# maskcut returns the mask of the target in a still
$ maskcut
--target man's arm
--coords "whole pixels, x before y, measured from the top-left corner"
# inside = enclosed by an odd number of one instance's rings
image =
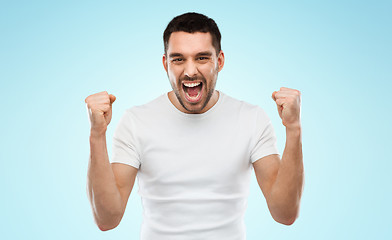
[[[291,225],[299,215],[300,201],[302,195],[304,179],[304,174],[302,148],[300,117],[300,92],[294,89],[282,88],[273,94],[273,98],[276,102],[278,108],[279,114],[282,119],[283,124],[286,128],[286,144],[281,161],[276,154],[264,157],[254,162],[253,165],[258,183],[265,197],[272,216],[277,222],[287,225]]]
[[[106,131],[107,127],[110,122],[112,114],[112,103],[116,100],[115,96],[109,95],[106,91],[91,95],[84,100],[87,104],[91,124],[90,145],[90,155],[87,178],[87,194],[91,204],[95,221],[99,228],[103,231],[109,230],[115,228],[120,222],[124,213],[129,196],[132,190],[137,172],[136,168],[123,164],[116,163],[110,164],[107,151],[106,140]]]
[[[91,152],[88,169],[87,190],[87,194],[92,208],[95,221],[100,230],[105,231],[115,228],[120,222],[124,214],[128,199],[133,188],[138,169],[121,163],[114,163],[110,164],[107,152],[105,135],[102,137],[90,137],[90,144]]]
[[[286,130],[286,146],[281,160],[277,154],[267,156],[260,159],[253,163],[255,174],[259,185],[266,199],[272,217],[278,222],[287,225],[291,225],[295,221],[299,214],[300,201],[303,189],[304,173],[302,159],[302,152],[300,131],[292,131]]]

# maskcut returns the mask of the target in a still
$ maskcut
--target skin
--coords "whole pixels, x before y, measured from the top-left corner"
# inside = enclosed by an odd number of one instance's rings
[[[88,96],[85,100],[88,110],[91,124],[90,141],[90,153],[87,183],[87,194],[90,201],[96,223],[101,231],[105,231],[115,228],[120,222],[125,211],[128,199],[133,188],[138,169],[125,164],[109,162],[106,143],[106,131],[112,115],[112,104],[116,100],[115,96],[105,91]],[[287,225],[292,225],[298,216],[300,203],[303,187],[304,175],[302,157],[302,149],[300,115],[300,93],[297,89],[282,88],[271,95],[277,106],[279,115],[286,130],[286,145],[281,159],[276,155],[269,155],[258,160],[253,163],[255,174],[261,190],[266,199],[271,215],[277,222]],[[224,55],[222,50],[217,56],[209,33],[195,33],[175,32],[170,36],[167,55],[163,55],[163,64],[173,89],[169,94],[169,98],[175,107],[184,113],[195,114],[207,112],[217,101],[220,95],[215,89],[217,77],[224,64]],[[183,81],[203,81],[202,98],[198,103],[191,103],[186,100],[181,85]]]
[[[300,121],[300,110],[301,94],[299,90],[282,87],[279,91],[273,92],[272,97],[276,104],[279,115],[282,119],[282,123],[286,128],[286,142],[284,151],[281,159],[275,154],[264,157],[254,162],[253,166],[258,183],[266,199],[268,207],[273,218],[278,222],[287,225],[293,224],[298,217],[299,213],[301,196],[302,196],[304,180],[304,174],[302,148],[301,126]]]
[[[164,68],[167,73],[173,91],[169,92],[169,99],[176,108],[185,113],[194,114],[204,113],[210,109],[217,101],[219,97],[219,93],[215,89],[218,73],[223,68],[224,62],[224,54],[221,50],[217,56],[216,51],[212,44],[212,38],[210,33],[206,33],[198,32],[194,33],[180,32],[173,32],[170,37],[168,44],[167,53],[163,55],[162,61]],[[182,84],[184,82],[194,82],[201,81],[203,85],[202,88],[202,97],[200,101],[196,103],[189,102],[185,97]]]
[[[106,139],[106,133],[107,127],[111,120],[112,114],[112,105],[116,98],[115,96],[104,91],[90,95],[85,100],[89,115],[91,125],[90,138],[90,156],[88,165],[87,180],[87,195],[90,202],[93,213],[94,219],[100,230],[105,231],[115,228],[120,222],[123,216],[129,196],[132,190],[137,173],[137,169],[128,165],[116,163],[110,163],[107,150]]]

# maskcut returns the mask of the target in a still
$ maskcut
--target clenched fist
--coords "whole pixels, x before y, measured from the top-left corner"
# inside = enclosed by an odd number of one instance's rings
[[[281,87],[279,91],[274,91],[272,95],[273,100],[276,102],[279,114],[282,120],[283,125],[287,128],[295,128],[300,127],[300,114],[301,94],[299,90]]]
[[[111,120],[112,116],[112,104],[116,99],[115,95],[109,94],[105,91],[97,93],[88,96],[85,100],[87,105],[89,117],[91,125],[91,134],[97,135],[104,134]]]

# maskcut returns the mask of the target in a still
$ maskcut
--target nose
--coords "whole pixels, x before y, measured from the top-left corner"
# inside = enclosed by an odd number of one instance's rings
[[[196,64],[192,61],[188,61],[186,64],[184,71],[184,75],[190,78],[195,77],[197,74],[197,70],[198,72]]]

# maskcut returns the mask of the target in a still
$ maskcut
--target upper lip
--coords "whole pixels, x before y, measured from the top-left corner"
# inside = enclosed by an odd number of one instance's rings
[[[182,81],[182,84],[187,83],[198,83],[198,82],[202,83],[202,81],[200,80],[196,80],[194,81]]]

